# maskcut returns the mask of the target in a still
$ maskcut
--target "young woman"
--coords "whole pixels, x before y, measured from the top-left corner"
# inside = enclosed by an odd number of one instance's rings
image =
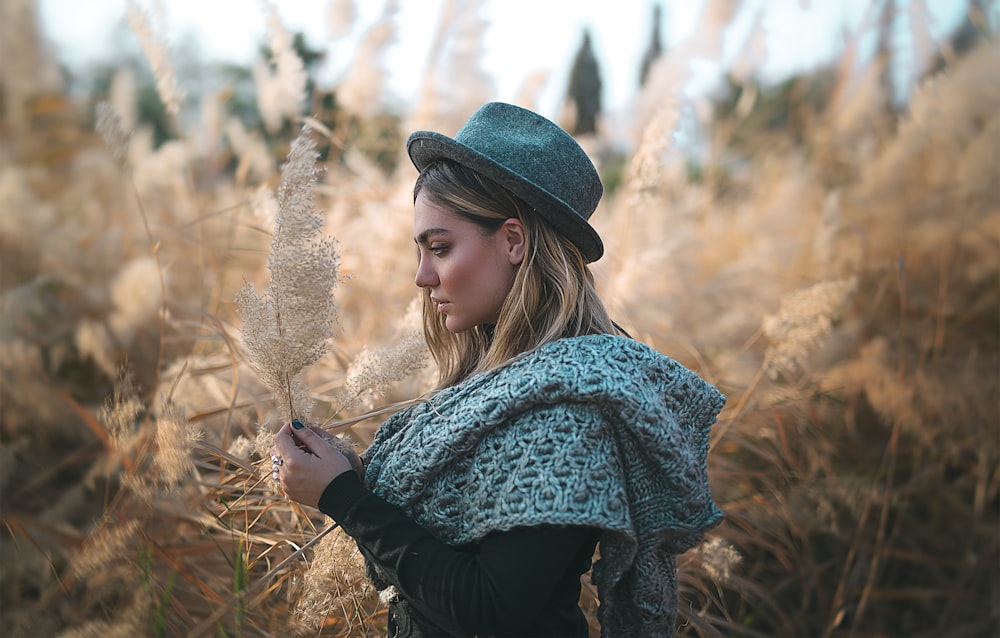
[[[676,362],[619,333],[599,299],[587,264],[601,257],[604,245],[588,221],[604,190],[592,162],[570,136],[549,120],[511,104],[489,103],[476,112],[453,139],[435,132],[415,132],[407,142],[408,154],[420,173],[414,188],[414,237],[419,257],[415,282],[424,292],[424,331],[441,373],[440,385],[428,398],[388,418],[365,453],[363,475],[315,429],[294,421],[278,431],[274,471],[290,498],[324,511],[355,539],[377,587],[391,592],[389,636],[588,636],[587,622],[578,606],[582,577],[598,549],[593,575],[600,598],[599,616],[603,636],[674,635],[677,603],[675,556],[695,546],[722,515],[711,499],[706,469],[709,429],[726,400],[716,389]]]

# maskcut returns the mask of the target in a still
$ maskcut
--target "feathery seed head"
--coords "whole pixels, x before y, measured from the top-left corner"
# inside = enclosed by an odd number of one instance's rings
[[[299,621],[316,631],[334,614],[343,613],[343,609],[354,607],[349,598],[370,595],[372,587],[365,575],[365,564],[356,544],[341,528],[336,528],[321,539],[314,552],[312,561],[301,582],[302,594],[297,601],[294,612]]]
[[[112,447],[117,450],[125,450],[134,433],[137,417],[144,411],[144,406],[138,395],[133,376],[128,370],[122,370],[118,382],[114,385],[113,397],[98,411],[98,418],[108,432]]]
[[[162,475],[162,481],[168,489],[175,487],[186,477],[190,477],[195,467],[190,456],[190,444],[196,436],[189,428],[184,410],[174,401],[164,400],[159,409],[156,421],[156,449],[154,460]]]
[[[123,556],[129,555],[127,549],[134,540],[139,527],[139,521],[135,519],[130,519],[121,524],[104,526],[91,534],[72,563],[71,572],[74,576],[83,577],[102,569]]]
[[[783,372],[792,373],[801,369],[807,357],[820,346],[832,328],[834,319],[838,317],[842,308],[856,288],[856,278],[851,278],[822,282],[808,288],[794,291],[783,298],[779,311],[773,315],[766,316],[763,321],[763,330],[772,342],[765,354],[765,367],[772,378]]]
[[[326,352],[327,340],[333,333],[337,318],[337,307],[333,291],[339,280],[339,259],[333,239],[320,237],[325,216],[314,208],[314,189],[319,171],[316,167],[316,146],[307,127],[293,142],[278,190],[278,211],[267,263],[270,279],[262,296],[249,283],[235,296],[243,323],[243,344],[249,362],[276,399],[286,420],[309,417],[313,401],[300,377],[305,367],[319,360]]]
[[[426,365],[429,353],[422,332],[414,331],[404,336],[400,342],[390,347],[371,350],[365,349],[355,359],[348,368],[343,391],[345,399],[341,409],[345,411],[364,399],[374,400],[388,394],[394,382],[407,378]],[[366,407],[371,408],[375,406],[369,403]]]
[[[734,571],[742,561],[742,556],[739,551],[726,541],[719,537],[713,536],[705,541],[698,549],[702,566],[712,579],[723,584],[731,579]]]
[[[161,307],[162,303],[159,268],[156,259],[150,256],[135,259],[126,264],[116,276],[111,286],[111,297],[115,307],[107,320],[113,333],[122,345],[128,345],[137,329],[151,319]]]
[[[122,118],[114,107],[107,102],[100,102],[96,108],[96,129],[104,144],[117,162],[123,163],[126,158],[131,137],[125,128]]]
[[[306,97],[307,76],[302,60],[295,51],[293,38],[284,27],[274,4],[267,2],[262,5],[267,14],[268,45],[271,52],[271,62],[258,61],[253,70],[254,79],[257,87],[258,105],[267,130],[274,133],[279,130],[285,118],[293,119],[299,116],[301,107]]]
[[[112,79],[107,102],[109,103],[120,118],[122,126],[127,132],[135,128],[137,120],[137,107],[135,77],[133,70],[126,67],[116,71]]]
[[[386,73],[383,60],[386,50],[396,41],[398,28],[396,22],[395,15],[398,11],[398,3],[394,0],[385,4],[382,14],[378,21],[369,28],[363,36],[356,55],[345,78],[337,88],[338,102],[349,112],[366,116],[372,116],[379,106]]]
[[[271,449],[274,445],[275,436],[274,432],[264,427],[259,427],[255,438],[252,445],[253,450],[260,459],[267,459],[271,453]]]
[[[254,451],[254,443],[244,436],[239,434],[232,442],[227,450],[227,453],[235,457],[242,459],[250,459],[252,454]]]
[[[357,10],[354,0],[329,0],[326,13],[327,23],[327,35],[330,40],[335,40],[347,34],[355,22],[357,14]]]
[[[105,322],[84,319],[76,327],[74,334],[74,344],[82,358],[89,359],[103,372],[110,378],[114,378],[116,371],[116,349]]]
[[[132,29],[136,35],[150,65],[156,84],[157,92],[167,112],[176,117],[179,112],[180,104],[185,95],[179,86],[174,68],[170,62],[166,41],[159,32],[158,25],[154,24],[148,12],[140,7],[134,0],[128,0],[127,18]]]

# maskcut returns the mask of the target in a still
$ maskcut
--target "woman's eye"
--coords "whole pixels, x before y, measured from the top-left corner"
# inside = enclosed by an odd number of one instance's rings
[[[431,245],[428,250],[434,255],[439,256],[443,254],[447,250],[448,246],[438,245]]]

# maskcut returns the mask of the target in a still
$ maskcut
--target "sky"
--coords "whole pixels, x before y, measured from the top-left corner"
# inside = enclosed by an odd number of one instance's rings
[[[482,67],[494,78],[498,99],[513,99],[526,76],[540,69],[547,70],[549,79],[539,109],[554,118],[565,93],[568,71],[586,28],[590,31],[602,74],[604,110],[625,109],[636,94],[640,60],[651,38],[653,0],[487,0],[484,11],[488,26]],[[761,71],[765,79],[775,79],[820,65],[840,53],[846,28],[851,33],[862,29],[870,0],[743,0],[741,12],[732,19],[725,35],[722,59],[691,60],[695,78],[694,90],[709,87],[717,80],[720,67],[737,61],[759,15],[767,60]],[[251,65],[265,34],[265,21],[259,2],[248,0],[166,0],[161,3],[168,37],[173,45],[194,41],[206,63],[216,59]],[[37,0],[43,31],[62,62],[78,71],[100,62],[113,61],[129,33],[125,24],[126,0]],[[386,58],[391,93],[404,102],[415,95],[440,10],[447,0],[400,0],[398,36]],[[286,0],[276,4],[287,30],[303,32],[312,48],[329,47],[325,77],[333,83],[349,62],[353,44],[377,18],[384,3],[377,0],[355,0],[357,15],[352,31],[335,46],[328,37],[326,0]],[[705,0],[659,0],[664,9],[661,27],[666,49],[680,46],[698,25]],[[898,0],[901,11],[913,14],[913,5],[927,7],[922,18],[932,39],[940,39],[952,30],[963,13],[966,0]],[[905,29],[898,43],[904,54],[908,49]],[[156,8],[154,0],[139,0],[139,5]]]

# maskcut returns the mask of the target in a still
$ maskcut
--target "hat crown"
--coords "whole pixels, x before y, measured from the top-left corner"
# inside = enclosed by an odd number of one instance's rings
[[[489,103],[476,112],[456,134],[455,139],[523,176],[530,177],[536,184],[566,203],[587,220],[594,211],[603,193],[603,187],[595,167],[585,152],[569,134],[549,120],[531,111],[503,103]]]
[[[596,261],[603,253],[603,243],[588,222],[603,194],[603,187],[596,169],[587,154],[569,134],[553,122],[532,111],[503,102],[493,102],[485,105],[475,112],[453,138],[429,131],[419,131],[412,134],[407,143],[408,153],[419,171],[436,159],[450,159],[473,169],[512,191],[532,206],[539,215],[567,237],[580,249],[587,261]]]

